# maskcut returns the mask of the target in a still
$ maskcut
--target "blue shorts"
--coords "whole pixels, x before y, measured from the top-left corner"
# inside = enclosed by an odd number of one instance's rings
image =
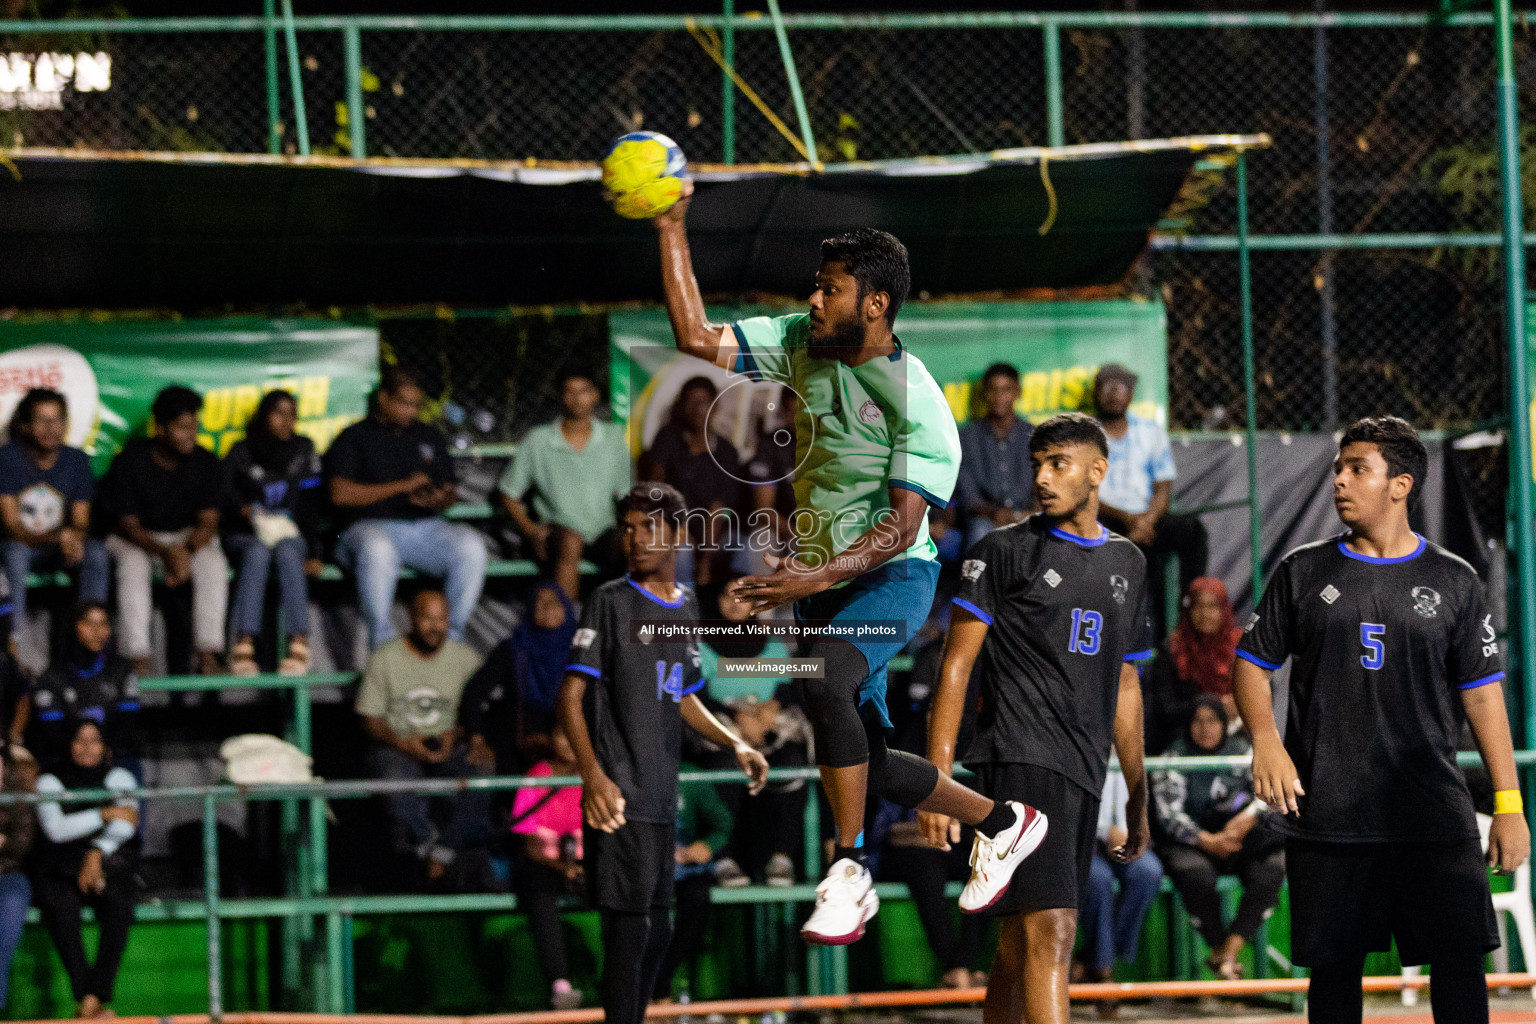
[[[864,655],[868,672],[858,691],[859,708],[874,712],[884,727],[891,728],[887,705],[888,662],[916,636],[930,613],[940,570],[938,562],[926,559],[906,558],[888,562],[838,588],[827,590],[796,602],[794,608],[797,621],[827,621],[853,624],[878,620],[905,622],[905,632],[888,643],[876,638],[843,637]]]

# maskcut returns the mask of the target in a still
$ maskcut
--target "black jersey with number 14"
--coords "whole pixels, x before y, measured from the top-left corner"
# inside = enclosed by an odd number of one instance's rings
[[[1112,737],[1122,663],[1152,656],[1152,640],[1146,608],[1145,558],[1134,544],[1104,527],[1093,541],[1062,531],[1037,514],[1016,525],[993,531],[971,548],[962,566],[962,581],[954,603],[990,624],[979,659],[982,698],[975,738],[964,758],[965,762],[1030,764],[1056,771],[1098,799],[1102,791]]]
[[[624,794],[626,819],[657,824],[671,824],[675,820],[682,731],[680,704],[684,697],[702,688],[699,652],[693,639],[632,639],[631,621],[695,621],[700,617],[692,588],[679,587],[680,597],[666,602],[626,576],[598,587],[585,604],[579,630],[574,635],[567,671],[590,676],[583,705],[584,717],[599,765]]]
[[[1237,656],[1270,670],[1292,658],[1285,743],[1305,790],[1300,815],[1279,819],[1278,828],[1290,835],[1324,842],[1447,842],[1479,836],[1471,799],[1454,755],[1462,721],[1461,692],[1503,679],[1499,646],[1477,574],[1468,563],[1421,538],[1413,554],[1393,559],[1369,558],[1350,549],[1342,537],[1301,547],[1286,556],[1272,578],[1241,643]]]

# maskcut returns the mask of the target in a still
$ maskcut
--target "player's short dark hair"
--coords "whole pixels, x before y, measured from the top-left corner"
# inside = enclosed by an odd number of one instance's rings
[[[196,414],[202,409],[203,398],[195,391],[182,385],[170,385],[159,392],[153,402],[151,411],[154,422],[159,425],[167,425],[182,416],[189,413]]]
[[[68,408],[65,396],[56,390],[49,388],[32,388],[25,393],[14,410],[9,426],[10,433],[15,434],[17,426],[31,426],[37,407],[51,403],[59,405],[62,411],[67,415]]]
[[[406,387],[415,387],[420,390],[424,390],[417,374],[410,370],[395,364],[390,364],[382,367],[378,392],[393,395],[397,394]]]
[[[1007,378],[1017,385],[1020,381],[1020,375],[1018,369],[1011,364],[999,362],[991,365],[982,373],[981,382],[984,387],[993,377],[1002,376]]]
[[[638,511],[648,515],[659,515],[676,529],[683,528],[687,511],[687,504],[681,493],[674,487],[665,483],[652,481],[643,481],[635,484],[618,502],[618,517],[621,523],[631,511]]]
[[[910,289],[911,279],[908,253],[904,245],[890,233],[872,228],[864,228],[825,240],[821,243],[820,254],[823,263],[835,262],[842,264],[848,274],[857,281],[859,301],[875,292],[886,292],[890,300],[884,317],[888,324],[892,324]]]
[[[1342,435],[1339,446],[1341,451],[1345,446],[1355,443],[1368,443],[1376,445],[1387,465],[1389,478],[1408,474],[1413,480],[1409,501],[1411,506],[1416,506],[1422,486],[1426,479],[1428,464],[1428,453],[1415,428],[1406,420],[1396,416],[1365,417],[1350,425]]]
[[[1085,444],[1094,446],[1107,458],[1109,453],[1108,438],[1098,420],[1081,412],[1065,412],[1049,418],[1034,428],[1029,444],[1030,454],[1040,453],[1059,446],[1074,444]]]

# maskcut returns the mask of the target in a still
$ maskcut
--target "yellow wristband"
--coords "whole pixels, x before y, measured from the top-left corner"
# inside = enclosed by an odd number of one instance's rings
[[[1520,790],[1505,790],[1494,793],[1494,814],[1523,813],[1523,799]]]

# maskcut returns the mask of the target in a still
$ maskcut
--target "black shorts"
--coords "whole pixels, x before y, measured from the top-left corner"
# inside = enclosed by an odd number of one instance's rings
[[[1478,839],[1436,844],[1318,842],[1291,838],[1286,841],[1286,862],[1289,875],[1293,962],[1308,967],[1352,960],[1365,953],[1387,951],[1394,936],[1404,965],[1421,965],[1451,954],[1483,954],[1499,946],[1484,855]]]
[[[590,905],[597,908],[644,914],[656,909],[670,908],[674,903],[673,883],[675,864],[675,825],[630,821],[611,834],[588,827],[584,828],[584,864]]]
[[[1005,894],[987,913],[997,916],[1057,908],[1078,909],[1080,893],[1086,890],[1096,838],[1100,800],[1055,771],[1035,765],[1012,763],[975,764],[979,791],[995,800],[1015,800],[1031,805],[1048,817],[1048,832],[1040,847],[1018,867]]]

